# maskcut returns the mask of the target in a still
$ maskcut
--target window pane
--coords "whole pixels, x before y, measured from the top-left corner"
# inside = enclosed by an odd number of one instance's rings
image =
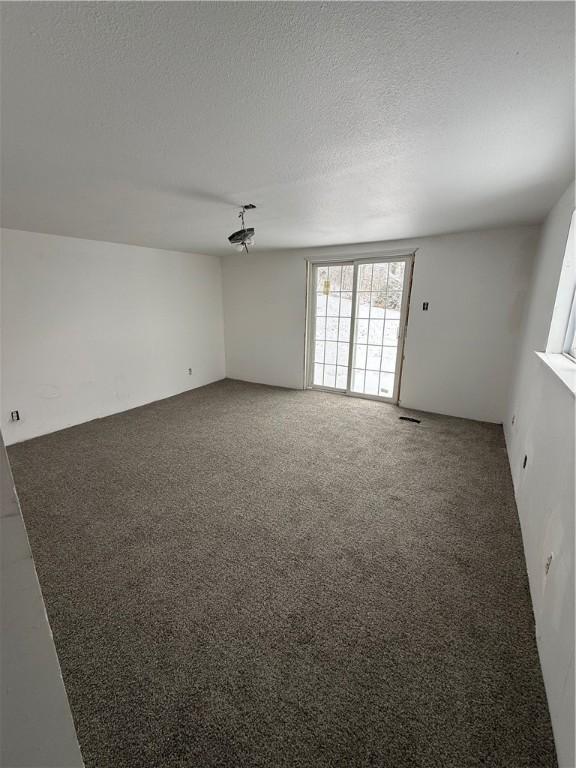
[[[357,317],[362,318],[366,318],[370,316],[370,311],[371,293],[367,292],[358,292],[357,297]]]
[[[326,322],[324,318],[318,317],[316,320],[316,339],[325,339],[325,328]]]
[[[357,368],[365,368],[366,366],[367,346],[362,344],[355,345],[353,366]]]
[[[384,329],[384,344],[396,344],[398,339],[399,325],[399,320],[390,320],[387,318],[385,322]]]
[[[386,296],[384,305],[387,310],[394,310],[398,313],[397,316],[399,317],[401,306],[401,302],[402,294],[396,291],[388,291]]]
[[[335,387],[336,370],[336,365],[324,365],[324,386]]]
[[[336,386],[339,388],[346,389],[347,385],[347,367],[338,365],[337,367]]]
[[[331,291],[341,291],[341,286],[342,266],[329,266],[329,277],[331,285]]]
[[[385,298],[384,294],[376,293],[372,293],[371,297],[370,317],[377,319],[385,319]]]
[[[352,299],[352,292],[343,292],[341,294],[340,315],[342,316],[351,317]]]
[[[372,272],[373,268],[372,264],[363,264],[358,267],[358,278],[357,291],[370,291],[372,286]]]
[[[367,347],[366,368],[375,371],[379,371],[381,362],[381,353],[382,347],[378,346],[373,346],[371,345]]]
[[[366,319],[358,319],[356,322],[356,341],[362,343],[367,343],[368,337],[368,329],[369,321]]]
[[[326,321],[326,339],[329,340],[337,341],[338,337],[338,318],[328,317]]]
[[[342,318],[341,316],[339,324],[339,335],[338,337],[340,341],[349,341],[351,329],[350,324],[350,318]]]
[[[364,394],[377,395],[378,393],[379,372],[371,371],[367,370],[365,376]]]
[[[324,359],[325,341],[315,341],[315,354],[314,358],[315,362],[320,363],[324,363]]]
[[[384,397],[393,397],[394,377],[394,373],[380,373],[380,395]]]
[[[364,390],[364,370],[360,369],[353,369],[352,374],[352,378],[351,387],[352,391],[362,393]]]
[[[324,316],[326,313],[327,301],[327,297],[321,293],[317,293],[316,296],[316,316]]]
[[[354,269],[353,265],[345,265],[342,269],[342,291],[352,291],[353,287],[353,275]]]
[[[338,359],[337,361],[339,365],[348,365],[349,349],[349,344],[344,342],[338,342]]]
[[[327,341],[325,348],[325,358],[324,362],[327,364],[335,365],[337,356],[338,345],[336,341]]]
[[[339,316],[340,298],[340,293],[331,293],[328,297],[327,306],[327,316]]]
[[[402,291],[403,287],[405,264],[404,262],[391,262],[389,266],[388,291]]]
[[[572,358],[576,358],[576,289],[573,296],[566,334],[564,342],[564,352],[571,356]],[[568,250],[571,246],[572,226],[576,220],[576,213],[573,217],[573,221],[570,230],[566,252],[568,255]],[[574,273],[574,277],[576,277],[576,273]]]
[[[388,271],[389,267],[388,263],[373,264],[373,270],[372,289],[375,291],[381,291],[385,292],[386,290],[388,279]]]
[[[323,292],[324,288],[324,283],[328,278],[328,267],[318,267],[316,273],[316,292]]]
[[[377,319],[371,319],[369,325],[368,342],[371,344],[375,344],[377,345],[382,344],[383,335],[384,321]]]
[[[313,381],[314,385],[323,386],[323,372],[324,366],[321,364],[315,364],[314,369],[314,377]]]
[[[397,352],[397,347],[382,347],[382,352],[381,371],[393,372],[395,371]]]

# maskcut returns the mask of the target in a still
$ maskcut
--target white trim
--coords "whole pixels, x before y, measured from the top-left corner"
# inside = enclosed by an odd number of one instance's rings
[[[575,397],[576,395],[576,363],[574,362],[564,354],[535,352],[538,357],[558,378]]]
[[[394,375],[394,383],[393,402],[398,403],[399,399],[402,367],[404,352],[411,288],[412,275],[414,262],[414,254],[405,259],[404,279],[402,291],[402,298],[401,313],[399,321],[399,333],[397,349],[396,365]]]
[[[363,393],[351,392],[345,392],[345,395],[350,397],[370,400],[388,403],[388,404],[397,405],[397,401],[393,398],[394,397],[390,398],[378,395],[372,395]]]
[[[405,306],[405,314],[403,318],[401,316],[401,327],[402,331],[401,350],[400,349],[400,344],[398,348],[402,354],[399,355],[400,361],[400,365],[398,373],[398,390],[396,394],[396,404],[400,404],[400,400],[402,377],[405,354],[405,344],[407,335],[409,319],[411,298],[415,263],[415,254],[413,254],[409,260],[408,279],[408,283],[403,286],[403,309]],[[406,281],[406,273],[405,278]]]
[[[362,252],[357,252],[352,255],[342,255],[340,259],[336,256],[328,256],[321,258],[311,258],[305,260],[310,264],[314,265],[318,264],[323,265],[339,265],[347,263],[350,264],[358,262],[367,263],[382,263],[388,261],[392,261],[401,260],[405,258],[414,257],[419,248],[411,250],[404,249],[400,250],[383,251],[379,254],[375,254],[374,251]]]
[[[303,386],[303,390],[309,387],[310,368],[310,360],[309,340],[314,320],[312,309],[312,298],[313,293],[310,289],[311,280],[313,279],[312,274],[313,270],[310,263],[306,261],[306,286],[305,309],[304,348]]]
[[[351,307],[351,317],[350,328],[349,351],[347,381],[346,394],[350,396],[351,392],[352,377],[353,373],[355,351],[354,336],[356,328],[356,309],[358,278],[358,264],[361,262],[355,261],[354,263],[353,278],[353,285]]]
[[[312,390],[321,391],[346,395],[347,393],[346,389],[334,387],[327,387],[327,386],[311,384],[308,388]]]

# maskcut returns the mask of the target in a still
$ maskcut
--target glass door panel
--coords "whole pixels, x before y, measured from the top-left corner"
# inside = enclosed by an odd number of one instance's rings
[[[315,265],[313,279],[314,287],[314,329],[313,386],[343,390],[347,389],[351,326],[354,264],[339,264],[337,265]]]
[[[397,352],[400,340],[400,325],[402,310],[402,300],[405,272],[405,260],[376,263],[358,263],[357,286],[355,310],[355,322],[352,361],[351,392],[355,393],[392,399],[394,395],[395,376],[398,360]]]

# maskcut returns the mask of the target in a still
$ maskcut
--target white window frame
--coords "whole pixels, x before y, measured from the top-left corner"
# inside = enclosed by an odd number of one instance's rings
[[[576,212],[572,212],[562,265],[560,273],[545,352],[549,355],[562,355],[571,365],[576,364],[574,341],[576,329]]]
[[[570,360],[576,364],[576,286],[573,295],[570,313],[565,336],[563,350],[563,354]]]

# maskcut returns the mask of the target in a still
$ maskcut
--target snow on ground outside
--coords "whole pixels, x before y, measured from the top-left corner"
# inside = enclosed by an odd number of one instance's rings
[[[351,388],[354,392],[392,397],[393,392],[400,313],[399,309],[387,309],[371,305],[374,295],[360,296],[358,316],[356,320],[352,383]],[[332,293],[328,297],[317,293],[317,305],[314,385],[346,388],[350,333],[351,299],[347,294]],[[399,308],[401,295],[390,297]]]

